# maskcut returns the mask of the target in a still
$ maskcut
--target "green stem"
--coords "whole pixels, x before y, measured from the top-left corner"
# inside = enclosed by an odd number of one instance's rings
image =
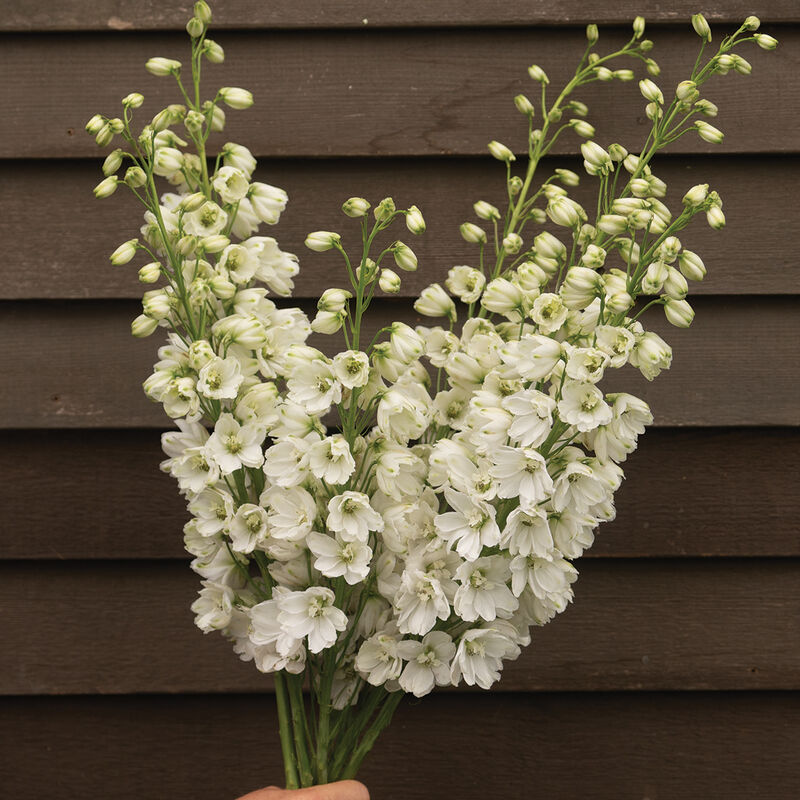
[[[292,735],[290,729],[290,716],[287,699],[287,691],[284,674],[279,671],[274,674],[275,688],[279,722],[279,732],[285,772],[286,789],[300,789],[296,764],[296,758],[292,743]]]
[[[298,763],[300,780],[302,787],[308,787],[314,785],[314,780],[307,748],[308,744],[308,730],[301,684],[302,677],[287,674],[286,681],[288,686],[291,711],[294,745]]]

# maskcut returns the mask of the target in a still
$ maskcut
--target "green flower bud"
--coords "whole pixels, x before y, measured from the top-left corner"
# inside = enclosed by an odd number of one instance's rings
[[[103,199],[112,195],[116,191],[118,180],[114,175],[107,177],[94,187],[93,192],[94,196],[99,199]]]
[[[514,97],[514,102],[515,106],[519,112],[528,116],[534,116],[534,107],[530,100],[523,94],[519,94]]]
[[[416,205],[412,205],[406,213],[406,226],[411,233],[415,235],[420,235],[426,231],[426,224],[423,215]]]
[[[487,239],[485,231],[473,223],[465,222],[460,227],[460,232],[463,239],[470,243],[485,243]]]
[[[692,16],[691,20],[694,30],[699,37],[708,43],[712,40],[711,29],[705,17],[702,14],[698,13]]]
[[[145,65],[147,71],[154,75],[162,77],[179,73],[181,68],[181,62],[176,60],[160,57],[155,57],[148,60]]]
[[[645,18],[641,16],[637,16],[633,22],[633,30],[635,39],[640,39],[644,32],[645,28]]]
[[[138,239],[133,239],[125,242],[118,247],[110,256],[110,260],[113,265],[123,265],[131,261],[135,255],[138,248]]]
[[[134,337],[141,338],[147,337],[154,333],[158,326],[158,321],[143,314],[141,314],[132,321],[131,328],[131,332]]]
[[[760,21],[758,17],[751,15],[746,18],[742,26],[745,30],[750,31],[756,31],[760,26]]]
[[[391,250],[396,265],[402,270],[411,272],[416,270],[418,265],[417,258],[412,249],[398,240],[392,245]]]
[[[101,131],[106,124],[106,119],[102,116],[98,114],[94,114],[86,124],[85,129],[90,135],[95,136]]]
[[[238,110],[243,110],[252,106],[254,101],[252,93],[247,90],[237,87],[222,87],[218,93],[223,102],[231,108]]]
[[[778,45],[778,40],[770,35],[764,34],[755,34],[754,37],[758,46],[763,49],[768,51],[775,50]]]
[[[593,45],[599,40],[599,35],[598,26],[593,23],[586,26],[586,35],[589,45]]]
[[[123,161],[122,149],[114,149],[106,158],[102,166],[102,171],[105,176],[110,176],[117,172]]]
[[[511,150],[501,143],[494,140],[488,143],[488,148],[492,156],[498,160],[508,163],[515,160],[515,156]]]
[[[127,95],[122,99],[122,103],[123,107],[133,109],[139,108],[144,103],[144,97],[139,93],[134,92]]]
[[[186,24],[186,30],[190,37],[194,39],[200,37],[205,30],[205,26],[202,20],[196,17],[192,17]]]
[[[531,65],[528,69],[528,73],[531,78],[536,81],[543,84],[549,84],[549,79],[543,69],[537,65]]]
[[[342,210],[344,214],[351,218],[359,218],[365,216],[371,205],[365,198],[357,197],[351,197],[343,203]]]
[[[197,0],[194,5],[194,15],[200,19],[204,24],[208,25],[212,19],[212,13],[208,3],[203,0]]]
[[[508,188],[511,195],[514,196],[518,195],[522,188],[523,184],[522,179],[518,176],[512,176],[508,181]]]
[[[499,220],[501,215],[499,209],[485,201],[477,201],[473,206],[476,215],[480,218],[486,220]]]
[[[340,242],[341,237],[338,233],[326,231],[317,231],[309,234],[305,240],[305,245],[310,249],[316,252],[324,252],[331,249]]]
[[[141,267],[138,273],[138,278],[141,283],[151,284],[157,282],[161,274],[161,264],[157,262],[151,262]]]
[[[216,64],[220,64],[224,62],[225,56],[223,48],[216,41],[209,39],[205,39],[203,43],[203,53],[209,62]]]
[[[381,290],[388,294],[395,294],[399,292],[401,287],[401,277],[391,269],[382,269],[381,272],[378,284]]]
[[[379,204],[375,208],[373,212],[376,220],[383,223],[388,222],[393,217],[396,212],[396,207],[394,201],[390,196],[381,200]]]
[[[139,188],[145,185],[146,181],[147,181],[146,174],[139,166],[132,166],[127,169],[124,176],[124,182],[131,188]]]

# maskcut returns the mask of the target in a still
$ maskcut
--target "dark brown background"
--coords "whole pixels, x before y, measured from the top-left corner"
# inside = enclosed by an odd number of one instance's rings
[[[447,691],[405,705],[363,771],[376,800],[497,797],[562,799],[795,798],[800,790],[796,739],[800,730],[798,620],[798,343],[796,217],[800,148],[797,120],[800,7],[792,0],[712,2],[705,8],[718,36],[749,13],[758,13],[782,45],[774,55],[750,47],[753,76],[718,78],[709,89],[727,139],[716,148],[688,136],[655,166],[677,199],[693,182],[708,181],[723,194],[729,229],[717,234],[698,225],[680,238],[704,257],[710,274],[694,295],[698,318],[690,331],[667,330],[676,365],[653,385],[632,382],[653,407],[657,421],[627,465],[617,521],[600,529],[598,543],[581,564],[576,603],[557,623],[535,633],[533,644],[493,692]],[[133,266],[111,269],[106,255],[138,229],[138,212],[130,198],[92,199],[101,159],[82,126],[93,112],[117,113],[119,97],[138,88],[154,111],[172,88],[142,70],[150,55],[183,56],[188,2],[6,0],[0,19],[0,60],[6,95],[0,120],[1,351],[0,409],[3,504],[0,574],[0,796],[14,800],[90,798],[228,800],[282,775],[270,681],[237,659],[220,636],[200,636],[188,608],[197,586],[179,543],[185,514],[172,481],[157,471],[163,414],[140,394],[158,341],[135,342],[127,332],[141,293]],[[648,3],[430,1],[232,0],[215,3],[227,64],[207,69],[210,85],[244,85],[256,94],[255,110],[230,113],[227,138],[249,145],[260,159],[259,177],[288,189],[292,202],[275,232],[283,247],[303,256],[297,295],[304,304],[335,277],[334,261],[301,248],[312,228],[348,229],[337,207],[351,193],[421,205],[429,233],[415,242],[421,270],[405,282],[401,298],[376,304],[371,326],[396,317],[414,320],[410,297],[423,285],[472,255],[456,233],[476,198],[497,199],[502,176],[483,148],[492,137],[519,148],[524,133],[510,98],[531,86],[524,69],[539,61],[557,84],[574,65],[587,21],[606,23],[601,42],[621,41],[634,14],[646,14],[666,89],[684,76],[697,43],[686,21],[696,5],[678,0],[648,13]],[[601,143],[619,139],[634,150],[646,125],[636,85],[586,91]],[[578,168],[568,141],[552,162]]]

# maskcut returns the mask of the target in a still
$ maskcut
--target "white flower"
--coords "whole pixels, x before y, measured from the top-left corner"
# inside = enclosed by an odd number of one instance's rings
[[[510,578],[509,561],[503,555],[494,555],[463,563],[456,572],[455,578],[461,584],[456,592],[454,600],[454,610],[464,621],[473,621],[480,618],[491,622],[498,617],[508,618],[515,611],[519,604],[505,582]]]
[[[454,546],[459,555],[471,561],[478,558],[484,546],[491,547],[499,543],[500,533],[495,517],[495,508],[487,502],[480,500],[474,500],[465,494],[446,488],[443,493],[452,511],[437,515],[434,521],[438,533],[450,546]]]
[[[567,508],[573,509],[579,513],[584,513],[591,507],[606,500],[606,490],[602,482],[591,467],[587,464],[576,460],[568,463],[554,482],[552,505],[555,511],[562,511]]]
[[[574,426],[581,432],[588,432],[602,425],[607,425],[612,421],[612,410],[604,400],[602,392],[592,384],[567,381],[562,390],[562,397],[558,404],[558,413],[563,421]]]
[[[192,604],[191,609],[195,614],[195,625],[205,633],[225,628],[230,622],[235,596],[230,586],[205,579],[197,600]]]
[[[533,320],[537,324],[541,334],[550,334],[560,329],[568,317],[569,310],[562,301],[559,295],[551,293],[543,293],[534,300],[530,315]]]
[[[670,367],[672,359],[672,350],[661,337],[654,333],[648,331],[636,337],[636,342],[630,356],[630,361],[633,366],[638,367],[645,378],[651,381],[663,370]]]
[[[213,536],[223,531],[227,525],[234,512],[233,505],[233,499],[226,489],[217,486],[205,488],[189,502],[188,509],[196,518],[196,529],[202,536]]]
[[[370,375],[369,355],[361,351],[349,350],[337,354],[333,359],[332,367],[335,375],[344,387],[351,389],[364,386],[368,383]]]
[[[288,195],[283,189],[259,182],[251,183],[248,194],[248,198],[258,219],[267,224],[274,225],[279,221],[280,214],[285,210],[288,200]]]
[[[589,383],[597,383],[602,379],[604,371],[610,360],[607,354],[598,349],[589,347],[575,347],[570,351],[566,364],[566,374],[575,381]]]
[[[324,576],[331,578],[342,576],[348,584],[352,585],[365,580],[369,573],[370,562],[373,554],[371,548],[361,541],[356,540],[346,541],[339,536],[335,538],[315,532],[310,532],[307,537],[307,542],[309,549],[316,558],[314,565]]]
[[[265,541],[268,535],[267,526],[267,515],[265,510],[259,506],[249,503],[244,503],[237,509],[228,526],[228,533],[231,539],[231,548],[238,552],[250,553]]]
[[[410,381],[398,382],[381,397],[377,410],[377,424],[379,430],[400,442],[405,443],[412,439],[418,439],[426,430],[430,421],[430,410],[431,400],[424,386]]]
[[[341,386],[331,365],[326,360],[315,360],[297,367],[293,371],[287,382],[290,399],[304,408],[309,415],[320,415],[326,413],[333,403],[341,402]]]
[[[521,507],[527,511],[535,509],[538,504],[549,498],[553,490],[553,482],[548,472],[545,460],[538,451],[531,448],[516,448],[508,446],[501,446],[490,455],[494,465],[490,473],[498,480],[498,496],[502,498],[511,498],[519,496]]]
[[[197,389],[203,396],[213,399],[232,399],[236,397],[243,380],[240,364],[236,358],[230,357],[226,358],[214,357],[205,364],[199,371]]]
[[[456,311],[454,302],[439,284],[434,283],[422,290],[419,297],[415,302],[413,307],[420,314],[432,317],[447,317],[455,321],[456,315]]]
[[[206,487],[214,484],[219,480],[220,472],[219,468],[214,460],[209,458],[206,445],[187,448],[182,456],[173,459],[170,469],[172,476],[177,479],[181,490],[185,492],[199,493]]]
[[[549,559],[518,555],[511,561],[510,568],[512,575],[512,590],[515,596],[519,597],[527,586],[538,599],[548,601],[561,611],[572,598],[571,584],[577,579],[577,571],[573,565],[565,559],[557,557]]]
[[[508,431],[509,437],[515,442],[523,447],[536,447],[543,443],[551,431],[553,420],[552,414],[556,406],[555,401],[547,395],[534,389],[527,389],[515,393],[503,399],[502,404],[505,409],[511,412],[514,418]]]
[[[309,451],[314,441],[319,441],[319,436],[303,438],[289,435],[285,437],[266,450],[263,470],[273,483],[282,487],[297,486],[304,482],[310,473],[308,462]]]
[[[232,166],[223,166],[218,171],[214,177],[212,183],[213,187],[225,204],[233,204],[245,197],[248,191],[249,185],[247,176],[240,170]]]
[[[263,454],[261,444],[264,438],[264,431],[257,426],[250,424],[240,425],[231,414],[222,413],[215,425],[214,432],[210,437],[206,445],[206,451],[210,457],[216,463],[223,474],[230,474],[243,466],[258,467],[263,463]]]
[[[550,375],[562,356],[562,344],[551,337],[537,334],[524,335],[520,340],[507,343],[500,351],[500,356],[503,362],[516,370],[523,379],[536,381],[545,379]]]
[[[569,558],[577,558],[581,556],[584,550],[590,547],[594,540],[593,531],[599,520],[587,514],[577,513],[568,507],[560,512],[553,512],[548,515],[549,525],[553,535],[554,542],[560,553]]]
[[[473,303],[478,300],[486,284],[485,276],[478,270],[468,266],[456,266],[449,270],[446,285],[449,291],[458,297],[465,303]]]
[[[366,677],[367,682],[374,686],[379,686],[388,681],[398,678],[402,670],[402,660],[398,652],[398,640],[396,636],[383,632],[374,635],[362,643],[355,660],[355,668]]]
[[[260,504],[267,510],[271,536],[275,538],[295,542],[303,540],[312,530],[317,516],[317,508],[315,500],[311,494],[301,487],[284,488],[279,486],[274,486],[265,490],[259,499]]]
[[[336,434],[313,444],[309,451],[309,468],[314,476],[332,485],[342,485],[346,482],[355,469],[355,463],[346,439],[340,434]]]
[[[284,632],[295,638],[308,637],[308,648],[311,653],[318,653],[334,644],[340,632],[347,627],[347,617],[344,612],[334,606],[334,593],[328,588],[313,586],[303,591],[288,592],[281,598],[278,620]]]
[[[451,682],[450,665],[456,651],[456,647],[449,634],[442,631],[431,631],[425,635],[421,641],[405,640],[398,643],[397,652],[407,663],[399,679],[401,688],[419,698],[431,692],[435,685],[445,686]]]
[[[548,517],[545,511],[539,507],[527,511],[522,508],[516,508],[509,514],[501,536],[500,545],[505,548],[513,555],[520,555],[525,556],[534,555],[540,558],[551,559],[554,546],[554,541],[548,522]]]
[[[516,657],[521,649],[510,639],[494,627],[470,629],[461,636],[451,669],[451,678],[453,685],[458,685],[462,677],[468,685],[477,685],[481,688],[488,689],[499,679],[503,659]]]
[[[347,491],[330,499],[328,503],[328,515],[326,523],[328,529],[339,534],[344,541],[354,541],[367,542],[370,531],[384,531],[384,521],[380,514],[371,507],[369,496],[353,491]]]
[[[595,329],[596,343],[597,348],[609,356],[609,366],[616,368],[623,366],[627,361],[635,342],[635,335],[626,328],[606,325],[600,325]]]
[[[401,632],[416,635],[426,634],[433,628],[437,620],[447,620],[450,615],[450,604],[441,583],[438,578],[419,569],[405,569],[402,575],[399,588],[393,595],[394,606],[396,610],[398,627]]]
[[[197,209],[183,216],[183,226],[186,233],[200,237],[207,237],[219,234],[224,230],[228,220],[228,215],[221,207],[212,201],[207,201]]]

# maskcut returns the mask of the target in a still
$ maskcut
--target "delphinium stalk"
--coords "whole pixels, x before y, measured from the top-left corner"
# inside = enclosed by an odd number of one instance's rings
[[[491,230],[465,222],[460,234],[478,245],[478,266],[453,266],[444,285],[426,286],[413,306],[419,315],[443,320],[434,328],[397,321],[368,333],[366,317],[376,296],[399,293],[402,272],[418,269],[414,250],[388,233],[402,219],[413,236],[426,231],[421,210],[351,196],[341,209],[359,230],[360,246],[351,252],[338,232],[314,231],[305,240],[311,251],[336,251],[342,259],[342,284],[322,291],[314,318],[268,298],[290,296],[298,259],[258,232],[261,223],[276,224],[288,201],[284,190],[253,180],[256,160],[245,146],[227,142],[209,159],[209,136],[225,128],[224,106],[243,110],[254,102],[248,90],[226,87],[204,102],[199,88],[202,61],[223,62],[223,49],[206,35],[212,11],[200,0],[189,23],[191,86],[183,85],[181,62],[159,56],[145,65],[152,74],[175,79],[182,102],[165,107],[137,135],[131,126],[142,95],[126,95],[121,119],[95,115],[86,127],[101,146],[123,139],[104,163],[98,198],[126,185],[145,209],[141,238],[127,241],[111,255],[112,264],[127,264],[141,251],[151,260],[138,271],[142,283],[163,285],[146,293],[132,333],[145,337],[164,327],[169,336],[144,390],[179,426],[163,436],[164,468],[176,478],[191,515],[183,539],[204,585],[192,607],[201,631],[221,630],[242,659],[273,675],[286,786],[293,788],[354,776],[406,692],[422,698],[437,686],[465,683],[488,689],[531,638],[530,631],[565,610],[573,597],[576,559],[592,544],[597,525],[614,518],[613,495],[624,477],[620,467],[652,419],[647,403],[623,391],[605,395],[598,386],[606,370],[631,364],[650,380],[671,364],[671,349],[640,321],[649,307],[660,304],[672,325],[689,326],[688,280],[702,280],[706,266],[676,236],[699,213],[716,229],[724,226],[721,198],[704,183],[690,188],[675,219],[662,201],[667,188],[649,167],[656,153],[690,131],[713,143],[723,135],[706,121],[717,109],[700,91],[713,74],[751,71],[734,48],[752,40],[768,51],[777,45],[751,16],[704,61],[711,30],[699,14],[692,22],[703,43],[689,78],[679,83],[669,104],[653,79],[660,74],[638,17],[629,43],[606,55],[597,54],[598,27],[587,27],[588,45],[573,76],[552,102],[544,69],[531,66],[537,100],[519,94],[513,102],[528,122],[527,164],[521,175],[512,175],[513,150],[493,141],[488,150],[505,165],[505,210],[481,200],[474,212]],[[601,148],[575,91],[595,81],[634,80],[633,70],[616,67],[622,57],[643,61],[649,76],[638,83],[652,128],[636,156],[617,143]],[[585,170],[599,182],[592,214],[567,194],[581,180],[574,171],[560,168],[535,188],[536,172],[561,136],[571,131],[581,137]],[[306,344],[311,333],[339,337],[345,348],[334,355]],[[549,220],[568,234],[567,243],[546,230],[524,239]],[[467,309],[462,323],[454,297]]]

